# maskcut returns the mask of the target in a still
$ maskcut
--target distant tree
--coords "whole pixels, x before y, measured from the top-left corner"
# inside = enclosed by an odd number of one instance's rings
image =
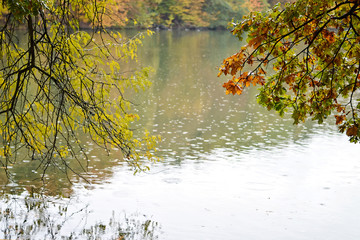
[[[103,19],[104,26],[109,27],[134,27],[140,26],[144,28],[152,27],[156,14],[154,10],[157,5],[157,1],[147,0],[112,0],[108,5],[108,10],[106,15]]]
[[[158,24],[165,25],[169,27],[175,27],[202,26],[206,26],[207,24],[203,19],[205,13],[202,10],[205,0],[192,1],[190,0],[158,0],[156,4],[153,9],[157,15],[155,22]]]
[[[251,13],[241,22],[235,24],[232,33],[241,40],[245,35],[248,43],[237,53],[225,59],[219,73],[233,76],[230,80],[223,85],[226,89],[226,93],[241,94],[245,88],[251,85],[257,85],[261,86],[257,97],[260,104],[270,109],[276,109],[282,116],[287,109],[292,109],[292,116],[295,124],[310,118],[321,123],[328,117],[332,117],[341,132],[345,132],[352,142],[358,142],[360,138],[359,126],[360,122],[360,90],[360,1],[356,0],[339,1],[331,0],[299,0],[291,4],[287,4],[283,9],[279,4],[266,13]]]
[[[236,18],[241,19],[241,17],[246,11],[244,7],[242,7],[244,1],[242,0],[206,0],[203,10],[207,13],[207,22],[209,22],[209,26],[212,27],[227,27],[228,23],[234,19]]]
[[[178,0],[175,5],[173,5],[170,9],[173,13],[175,17],[174,18],[174,23],[179,25],[198,26],[206,26],[209,24],[203,20],[206,13],[202,11],[205,0],[191,1],[193,0]]]
[[[261,11],[264,10],[269,7],[269,4],[267,0],[245,0],[244,4],[242,6],[246,9],[251,12],[257,11]]]
[[[142,35],[137,35],[129,39],[116,32],[109,32],[104,28],[103,19],[106,14],[108,1],[84,0],[3,0],[0,10],[2,14],[0,30],[0,164],[6,170],[13,164],[24,158],[39,162],[38,168],[43,170],[44,174],[51,165],[65,172],[73,170],[68,166],[70,161],[82,163],[82,159],[86,159],[84,134],[88,136],[98,145],[108,151],[115,147],[122,151],[124,159],[137,169],[144,169],[140,162],[143,155],[151,160],[155,159],[152,153],[158,139],[146,133],[143,138],[138,139],[134,138],[134,132],[130,125],[139,116],[131,112],[131,103],[124,98],[124,92],[131,92],[147,88],[150,84],[147,79],[149,68],[137,69],[136,65],[131,69],[125,69],[121,63],[136,58],[137,45],[141,42]],[[78,20],[85,20],[91,28],[89,31],[81,31]]]
[[[294,2],[297,0],[270,0],[266,1],[268,2],[271,7],[272,7],[279,3],[283,5],[286,5],[284,4]]]

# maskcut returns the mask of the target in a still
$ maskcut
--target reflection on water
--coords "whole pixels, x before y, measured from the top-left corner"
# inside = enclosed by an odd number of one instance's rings
[[[74,158],[69,160],[74,162],[71,166],[74,171],[81,173],[81,177],[73,174],[70,172],[63,172],[54,167],[49,167],[44,177],[44,181],[40,180],[43,175],[42,170],[38,170],[38,162],[25,159],[17,162],[11,167],[11,176],[8,178],[2,170],[0,173],[0,189],[7,193],[16,194],[20,194],[25,191],[32,192],[39,192],[39,188],[47,195],[55,196],[60,195],[66,197],[70,197],[72,194],[72,184],[78,182],[87,182],[82,178],[85,178],[88,182],[96,184],[106,182],[106,179],[112,175],[111,167],[116,166],[123,163],[119,159],[120,154],[119,151],[114,151],[109,155],[102,149],[97,149],[93,143],[88,140],[87,152],[89,159],[87,162],[84,158],[82,165],[87,167],[87,172],[83,172],[83,170]]]
[[[234,239],[275,240],[325,239],[329,240],[348,239],[360,239],[358,224],[360,193],[358,189],[360,178],[359,145],[353,145],[330,124],[318,125],[310,121],[295,127],[289,117],[282,118],[258,106],[255,99],[256,89],[250,89],[241,96],[226,96],[221,86],[224,79],[217,79],[217,68],[222,59],[236,52],[241,44],[227,32],[174,32],[163,31],[145,41],[139,55],[141,63],[152,66],[156,71],[152,76],[153,86],[139,98],[131,99],[137,106],[141,119],[138,126],[145,126],[151,133],[162,135],[163,141],[160,146],[159,155],[163,156],[164,161],[151,166],[151,171],[134,176],[131,170],[119,161],[119,152],[108,156],[92,145],[88,145],[89,165],[91,185],[76,176],[72,177],[73,185],[69,184],[65,176],[58,173],[48,175],[47,194],[55,196],[60,193],[71,199],[76,197],[77,201],[68,206],[75,212],[86,207],[88,228],[101,221],[107,226],[113,213],[137,213],[148,216],[141,219],[138,225],[142,233],[125,239],[140,239],[148,223],[155,223],[153,238],[166,239]],[[5,187],[5,177],[0,175],[3,191],[16,196],[30,192],[41,185],[32,171],[30,162],[13,165],[14,181]],[[83,218],[81,213],[74,215],[69,225]],[[53,203],[60,204],[67,199],[53,198]],[[64,225],[62,231],[69,234],[72,230]],[[123,219],[118,222],[129,223]]]
[[[4,195],[1,199],[0,210],[0,224],[2,231],[3,238],[8,239],[150,239],[158,239],[158,234],[160,230],[159,224],[146,217],[145,215],[135,214],[128,216],[124,214],[120,219],[113,213],[109,220],[96,223],[92,226],[88,226],[88,217],[90,213],[86,206],[82,206],[72,199],[68,200],[62,199],[53,199],[36,194],[23,194],[19,196]],[[80,206],[80,208],[75,207]]]

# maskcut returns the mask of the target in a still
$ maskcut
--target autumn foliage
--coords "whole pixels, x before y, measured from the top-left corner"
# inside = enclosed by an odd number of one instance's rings
[[[292,116],[295,124],[310,118],[321,123],[328,117],[332,117],[341,132],[345,132],[352,142],[358,142],[360,138],[359,124],[360,96],[360,1],[356,0],[342,1],[300,0],[282,7],[278,4],[266,13],[252,13],[233,26],[232,33],[242,40],[243,36],[247,36],[247,44],[237,53],[225,59],[219,71],[219,75],[223,74],[232,76],[223,86],[228,94],[241,94],[245,88],[254,85],[260,86],[260,91],[257,97],[260,104],[277,111],[282,115],[287,109],[292,109]]]

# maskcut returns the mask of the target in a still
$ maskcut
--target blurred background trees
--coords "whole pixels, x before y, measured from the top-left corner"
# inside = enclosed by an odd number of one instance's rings
[[[115,21],[108,17],[104,22],[109,27],[133,27],[134,25],[145,28],[151,27],[168,28],[197,28],[201,27],[214,28],[226,28],[228,24],[232,19],[239,20],[244,15],[251,11],[263,11],[280,1],[276,0],[199,0],[197,1],[185,0],[112,0],[111,12],[122,19],[122,21]],[[282,4],[287,0],[281,0]]]

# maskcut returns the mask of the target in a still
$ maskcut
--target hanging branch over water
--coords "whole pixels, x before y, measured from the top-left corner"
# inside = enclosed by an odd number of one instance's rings
[[[143,139],[135,139],[130,124],[139,117],[131,112],[131,103],[123,97],[125,89],[130,88],[136,91],[147,88],[151,83],[147,80],[149,69],[145,68],[125,73],[120,64],[136,58],[137,46],[145,35],[139,34],[128,40],[119,33],[108,32],[103,26],[102,19],[109,1],[83,0],[64,0],[50,1],[32,0],[18,1],[2,0],[3,25],[0,29],[0,132],[1,138],[0,163],[5,170],[20,157],[39,161],[38,168],[42,169],[43,175],[51,165],[65,172],[73,171],[69,161],[76,161],[87,171],[82,159],[88,159],[84,149],[86,139],[83,134],[87,134],[97,145],[108,151],[112,148],[120,148],[125,160],[138,170],[146,168],[139,163],[143,155],[150,160],[157,160],[152,153],[159,138],[145,133]],[[92,29],[86,32],[79,29],[79,19],[86,19]],[[24,39],[20,35],[24,33],[28,36]]]
[[[360,37],[360,0],[339,1],[299,0],[294,3],[288,4],[282,9],[279,4],[266,13],[252,13],[241,22],[235,24],[232,33],[241,40],[244,33],[248,33],[247,44],[237,53],[224,60],[219,74],[232,75],[231,79],[223,85],[227,94],[241,94],[243,90],[251,85],[257,85],[261,86],[258,98],[259,103],[270,109],[274,109],[282,115],[291,107],[295,125],[309,117],[321,123],[329,116],[334,114],[335,122],[341,132],[345,132],[352,142],[358,142],[360,138],[360,119],[359,115],[360,107],[359,97],[360,75],[360,53],[359,49]]]

